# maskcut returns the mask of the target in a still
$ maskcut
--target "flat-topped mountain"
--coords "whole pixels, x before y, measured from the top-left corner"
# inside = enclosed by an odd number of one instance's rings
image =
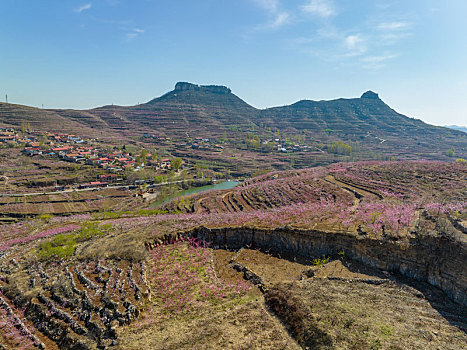
[[[251,124],[250,119],[256,115],[257,110],[232,93],[230,89],[224,86],[207,85],[203,86],[182,82],[176,84],[175,89],[158,98],[153,99],[147,103],[129,108],[129,118],[141,125],[147,126],[154,130],[158,130],[162,128],[168,128],[168,135],[182,133],[195,129],[200,131],[207,137],[213,137],[221,135],[227,125]]]
[[[230,89],[224,86],[208,85],[207,86],[191,84],[191,83],[180,82],[175,85],[175,89],[158,98],[152,100],[145,104],[154,106],[160,103],[173,102],[183,104],[196,104],[200,105],[204,104],[211,105],[219,105],[224,107],[238,105],[240,107],[253,108],[232,93]]]
[[[212,85],[198,85],[187,82],[178,82],[175,86],[174,92],[175,91],[203,91],[217,93],[221,94],[225,94],[232,93],[230,89],[224,86]]]
[[[188,140],[198,137],[217,138],[225,135],[239,142],[254,134],[264,141],[279,133],[284,140],[294,135],[326,145],[338,140],[357,145],[375,154],[388,155],[412,159],[416,158],[445,159],[447,150],[454,146],[456,157],[467,157],[467,134],[459,131],[427,124],[420,120],[407,117],[393,110],[374,91],[366,91],[360,98],[340,99],[325,101],[303,100],[286,106],[263,109],[256,109],[234,94],[228,87],[213,85],[198,85],[186,82],[178,82],[173,90],[144,104],[132,106],[105,106],[89,110],[43,110],[2,103],[0,107],[0,124],[18,126],[26,120],[35,128],[49,130],[68,130],[75,131],[81,128],[82,132],[97,131],[127,136],[149,133],[170,138],[176,140],[182,138]]]

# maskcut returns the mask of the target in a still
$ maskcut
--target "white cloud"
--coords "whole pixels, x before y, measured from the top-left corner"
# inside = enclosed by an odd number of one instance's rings
[[[290,19],[290,18],[289,14],[285,12],[280,12],[282,13],[278,13],[275,19],[270,23],[266,25],[268,28],[275,29],[280,27],[288,23]]]
[[[345,43],[346,47],[350,50],[354,50],[363,40],[362,39],[359,35],[350,35],[345,38]]]
[[[92,4],[90,3],[86,3],[88,4],[84,4],[75,9],[75,12],[80,13],[91,8],[92,6]]]
[[[406,22],[384,22],[379,24],[378,23],[377,29],[385,31],[391,31],[407,29],[410,25],[410,23]]]
[[[362,36],[358,34],[353,34],[355,35],[349,35],[344,38],[344,45],[348,52],[347,52],[346,56],[357,56],[362,54],[366,52],[367,50],[366,41]]]
[[[280,10],[280,0],[253,0],[253,2],[267,12],[270,18],[269,22],[256,27],[256,30],[273,29],[277,29],[289,23],[291,18],[290,14],[288,12]]]
[[[255,3],[259,6],[268,11],[273,13],[278,11],[279,1],[277,0],[254,0]]]
[[[395,58],[399,56],[395,54],[384,54],[382,55],[378,55],[365,57],[361,60],[363,64],[364,68],[375,69],[379,69],[384,67],[387,61]]]
[[[132,28],[129,32],[125,34],[125,38],[127,41],[131,41],[135,39],[140,35],[146,32],[145,31],[145,30],[138,28]]]
[[[331,0],[309,0],[309,1],[306,5],[302,6],[302,11],[308,13],[316,15],[327,18],[328,17],[333,16],[337,14],[337,12],[336,8],[334,4]]]
[[[381,22],[376,25],[376,29],[380,32],[379,36],[381,44],[388,45],[393,45],[402,39],[406,37],[411,35],[411,31],[412,23],[405,21],[390,21],[388,22]]]
[[[367,69],[378,69],[394,63],[394,59],[403,54],[403,48],[398,48],[397,44],[404,38],[411,36],[417,22],[416,17],[409,14],[399,15],[387,13],[387,9],[392,6],[388,0],[375,0],[379,11],[384,10],[382,14],[372,12],[368,14],[362,13],[362,20],[355,24],[339,23],[333,16],[339,15],[343,9],[336,0],[302,0],[302,6],[298,8],[301,12],[300,20],[305,17],[304,22],[310,19],[310,15],[313,15],[314,25],[311,29],[313,34],[302,36],[290,42],[290,46],[304,53],[328,62],[333,62],[343,67],[356,66]],[[394,53],[396,51],[401,53]]]
[[[402,39],[411,35],[411,33],[403,32],[405,33],[391,33],[385,34],[381,36],[381,43],[387,45],[393,45],[395,44]]]

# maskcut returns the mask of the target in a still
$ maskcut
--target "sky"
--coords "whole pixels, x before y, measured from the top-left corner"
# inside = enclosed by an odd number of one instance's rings
[[[177,81],[228,86],[237,95],[258,109],[289,104],[303,99],[320,100],[358,97],[368,89],[377,92],[384,101],[398,112],[437,125],[467,125],[467,0],[176,0],[1,0],[0,7],[0,101],[4,101],[7,93],[9,102],[39,107],[87,109],[109,104],[130,105],[146,102],[171,90]]]

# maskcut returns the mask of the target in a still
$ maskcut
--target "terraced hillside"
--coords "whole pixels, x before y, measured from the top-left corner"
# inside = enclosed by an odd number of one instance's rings
[[[90,137],[105,137],[111,135],[116,135],[109,129],[103,128],[98,130],[92,128],[103,124],[87,123],[83,123],[82,120],[73,120],[70,116],[71,112],[67,110],[54,110],[42,109],[15,104],[5,103],[0,102],[0,126],[5,127],[14,127],[18,128],[26,124],[34,130],[41,130],[51,132],[63,132],[65,131],[70,133],[86,135]],[[76,111],[75,114],[83,115],[86,112]]]
[[[145,104],[134,107],[129,114],[129,119],[142,125],[148,126],[152,130],[163,133],[167,136],[172,137],[177,136],[183,138],[188,135],[192,137],[222,137],[223,133],[227,131],[229,126],[248,128],[251,124],[251,118],[257,114],[257,110],[232,93],[230,89],[222,86],[199,86],[188,83],[177,83],[174,90]]]
[[[6,194],[32,192],[37,192],[39,187],[43,191],[53,191],[56,185],[68,185],[87,181],[91,181],[96,178],[98,171],[87,165],[76,166],[75,164],[56,159],[50,159],[43,157],[30,157],[23,155],[20,148],[7,148],[0,150],[0,172],[2,176],[0,183],[0,188],[1,194]]]
[[[467,167],[463,164],[435,162],[360,162],[358,163],[340,163],[332,166],[282,172],[274,172],[251,179],[228,191],[203,193],[195,196],[181,198],[170,203],[165,207],[175,210],[198,213],[252,211],[260,209],[272,209],[286,206],[310,203],[325,203],[332,202],[346,206],[376,202],[402,205],[410,203],[414,206],[429,202],[435,203],[463,203],[467,196]]]
[[[463,154],[465,153],[465,135],[450,132],[443,127],[432,126],[417,119],[407,117],[395,111],[382,101],[376,93],[368,91],[359,98],[349,99],[340,99],[329,101],[314,101],[304,100],[288,106],[272,108],[262,111],[259,119],[265,126],[283,129],[291,128],[295,130],[313,130],[326,131],[339,139],[371,145],[373,151],[376,152],[391,149],[394,157],[403,157],[417,149],[422,150],[425,157],[433,159],[439,158],[447,149],[443,144],[456,148]],[[437,137],[441,138],[443,142],[432,142]]]
[[[464,267],[467,260],[467,167],[460,163],[418,162],[364,162],[335,164],[327,167],[271,173],[251,180],[234,189],[207,193],[182,200],[178,198],[165,207],[185,211],[177,214],[132,213],[127,211],[53,218],[48,222],[32,220],[0,227],[0,283],[0,343],[4,348],[117,349],[235,349],[242,348],[287,349],[311,348],[324,349],[464,349],[467,343],[466,305],[467,276]]]
[[[324,168],[320,169],[291,171],[280,173],[273,173],[244,182],[241,186],[228,191],[203,193],[195,196],[182,198],[167,204],[166,209],[183,211],[193,213],[251,212],[257,210],[266,210],[304,203],[322,203],[330,201],[351,205],[354,198],[352,193],[341,191],[340,187],[318,176],[324,172]]]
[[[9,275],[0,282],[0,319],[3,324],[0,343],[10,349],[21,348],[34,348],[53,349],[58,347],[64,349],[103,348],[116,344],[117,335],[116,327],[130,324],[138,315],[143,302],[148,298],[150,291],[146,281],[145,263],[135,263],[128,261],[102,260],[70,264],[62,262],[59,269],[56,263],[47,263],[35,262],[18,272],[18,266],[24,262],[24,250],[11,250],[8,255],[13,264],[2,272]],[[34,292],[31,297],[27,291]]]
[[[359,98],[324,101],[303,100],[291,105],[260,110],[249,105],[223,86],[201,86],[189,83],[177,83],[174,90],[147,103],[134,106],[106,106],[85,111],[65,110],[42,110],[15,105],[0,104],[0,124],[18,126],[30,120],[35,128],[54,131],[59,127],[75,132],[79,129],[83,133],[94,135],[101,133],[126,138],[137,135],[151,134],[155,136],[173,139],[175,143],[192,143],[197,138],[207,138],[221,140],[226,143],[226,148],[245,151],[244,144],[249,137],[258,136],[261,142],[276,139],[275,133],[281,134],[281,143],[298,134],[316,154],[299,154],[293,157],[279,157],[269,154],[271,158],[269,169],[279,168],[271,164],[276,161],[290,163],[292,158],[296,168],[316,164],[328,164],[337,157],[321,148],[330,151],[331,143],[340,140],[353,146],[353,155],[357,160],[394,157],[399,160],[429,159],[434,160],[448,160],[448,149],[454,148],[455,157],[467,158],[467,134],[460,131],[430,125],[418,120],[399,114],[382,101],[376,93],[368,91]],[[208,159],[207,155],[202,152],[195,154],[197,158]],[[179,144],[170,149],[175,152],[183,152]],[[230,162],[227,155],[221,160]]]

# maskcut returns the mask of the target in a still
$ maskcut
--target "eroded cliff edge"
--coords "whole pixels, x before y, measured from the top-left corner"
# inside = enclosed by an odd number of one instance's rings
[[[467,270],[465,269],[467,260],[467,243],[441,235],[418,238],[412,238],[404,242],[377,240],[365,237],[357,237],[340,233],[329,233],[311,230],[303,230],[284,228],[278,228],[273,230],[254,228],[226,228],[212,229],[201,227],[182,235],[188,235],[211,242],[215,246],[232,249],[237,249],[246,246],[267,250],[283,256],[299,256],[305,258],[310,258],[327,254],[337,254],[342,251],[351,258],[379,269],[401,274],[407,277],[426,282],[441,289],[451,298],[460,304],[467,305]]]

